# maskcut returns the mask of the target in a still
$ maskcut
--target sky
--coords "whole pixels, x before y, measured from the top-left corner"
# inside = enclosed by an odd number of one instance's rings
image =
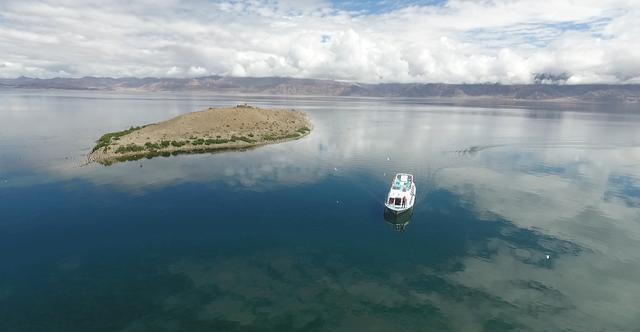
[[[214,75],[249,77],[281,76],[375,83],[389,82],[408,83],[495,83],[510,84],[533,83],[536,76],[559,77],[567,84],[606,83],[640,83],[640,1],[636,0],[368,0],[364,1],[310,0],[235,0],[231,1],[181,0],[0,0],[0,79],[23,76],[43,78],[96,76],[113,77],[169,77],[184,78]]]

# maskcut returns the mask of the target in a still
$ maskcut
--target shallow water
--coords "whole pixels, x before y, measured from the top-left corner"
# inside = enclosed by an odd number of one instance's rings
[[[0,90],[0,331],[80,331],[269,330],[276,331],[519,330],[619,331],[639,330],[640,318],[640,118],[639,106],[591,105],[538,105],[488,107],[430,104],[423,101],[352,98],[294,98],[163,93],[154,94]],[[307,110],[316,128],[304,139],[247,151],[148,159],[109,166],[82,165],[94,142],[102,133],[161,120],[207,107],[244,103],[267,107],[289,107]],[[394,172],[413,172],[419,195],[410,222],[396,227],[384,219],[382,203]]]

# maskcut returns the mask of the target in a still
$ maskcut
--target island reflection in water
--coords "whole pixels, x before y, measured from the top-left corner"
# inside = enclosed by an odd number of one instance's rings
[[[640,163],[639,115],[626,112],[590,113],[553,109],[506,109],[424,105],[414,100],[231,97],[170,94],[126,94],[28,91],[0,93],[0,175],[0,251],[4,264],[0,278],[1,330],[43,330],[141,330],[196,329],[361,330],[375,326],[381,330],[632,330],[640,325],[635,296],[640,293]],[[151,159],[104,167],[97,165],[78,167],[99,133],[155,121],[214,105],[233,105],[246,102],[264,107],[292,107],[307,110],[314,124],[314,132],[301,140],[245,151]],[[419,190],[409,229],[401,236],[392,233],[380,214],[388,187],[388,176],[400,171],[413,173]]]

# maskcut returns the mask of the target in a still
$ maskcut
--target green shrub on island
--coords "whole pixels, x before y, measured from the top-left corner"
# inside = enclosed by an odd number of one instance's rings
[[[258,141],[245,136],[241,136],[231,135],[233,136],[229,139],[224,139],[220,138],[212,139],[211,138],[207,139],[199,138],[195,139],[190,143],[193,145],[199,146],[200,145],[207,145],[222,144],[231,142],[242,141],[249,143],[254,143]]]
[[[280,137],[272,134],[267,134],[263,136],[263,139],[267,141],[272,141],[280,139],[278,138]]]
[[[267,141],[273,141],[285,139],[296,138],[300,137],[300,134],[296,132],[287,134],[280,135],[268,134],[263,136],[263,139]]]
[[[146,142],[145,144],[145,148],[148,150],[157,150],[161,148],[160,144],[156,143]]]
[[[230,140],[224,139],[209,139],[205,140],[205,142],[206,145],[217,144],[222,144],[230,142]]]
[[[129,129],[122,131],[117,132],[107,133],[103,135],[96,141],[97,145],[93,148],[92,152],[94,152],[99,149],[102,148],[106,147],[110,144],[112,140],[119,140],[121,136],[131,133],[137,130],[146,127],[144,126],[140,126],[138,127],[130,127]]]
[[[287,134],[280,137],[280,139],[283,139],[296,138],[300,136],[300,134],[296,133],[289,133],[291,134]]]
[[[119,154],[121,154],[131,152],[140,152],[146,149],[145,148],[145,147],[134,144],[127,144],[129,145],[117,147],[119,148],[114,151]]]
[[[192,141],[174,141],[163,140],[158,143],[147,142],[142,146],[134,144],[130,144],[118,147],[114,153],[122,154],[134,152],[148,151],[154,153],[160,150],[171,146],[176,147],[182,147],[190,143],[195,146],[222,144],[233,142],[242,141],[248,143],[257,143],[256,139],[251,138],[256,136],[252,133],[248,133],[249,137],[232,135],[230,139],[218,138],[214,139],[192,138]],[[109,133],[102,136],[93,152],[102,147],[104,152],[110,150],[110,145],[111,140],[119,140],[120,137],[143,127],[132,127],[129,129],[121,132],[113,133]],[[274,141],[286,139],[297,138],[311,129],[303,127],[296,130],[296,132],[285,134],[265,134],[262,138],[267,141]]]
[[[177,141],[173,140],[175,141],[171,141],[171,145],[175,147],[181,147],[187,144],[189,142],[185,141]]]
[[[247,137],[243,136],[238,136],[232,135],[231,140],[231,142],[239,141],[243,141],[247,143],[255,143],[256,141]]]

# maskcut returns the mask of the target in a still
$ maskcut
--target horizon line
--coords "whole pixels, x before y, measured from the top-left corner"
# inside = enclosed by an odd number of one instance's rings
[[[243,76],[221,75],[210,75],[190,77],[137,76],[122,76],[118,77],[108,76],[91,76],[63,77],[59,76],[46,78],[36,77],[22,76],[7,78],[0,78],[0,80],[17,80],[21,79],[42,80],[69,79],[69,80],[92,79],[111,79],[115,80],[130,79],[137,79],[141,80],[145,79],[168,80],[187,80],[213,78],[253,79],[288,79],[305,81],[320,81],[341,83],[359,85],[465,85],[469,86],[474,85],[515,86],[639,86],[640,83],[609,83],[605,82],[593,83],[578,83],[556,82],[538,82],[509,84],[498,82],[470,83],[422,82],[379,82],[373,83],[356,81],[321,78],[309,78],[289,76]]]

